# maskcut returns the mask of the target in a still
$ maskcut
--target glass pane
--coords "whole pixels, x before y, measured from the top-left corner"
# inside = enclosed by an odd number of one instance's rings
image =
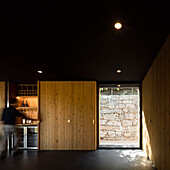
[[[100,88],[100,121],[99,119],[100,128],[99,143],[100,147],[118,147],[116,148],[123,147],[127,147],[131,148],[135,147],[139,147],[139,93],[139,88],[137,87],[125,87],[121,88],[121,87],[117,88],[119,87],[114,88],[113,87],[109,88]]]
[[[22,147],[23,149],[24,145],[24,128],[17,128],[17,132],[19,137],[19,143],[18,147]],[[15,136],[14,138],[14,144],[15,142]]]
[[[34,128],[28,127],[27,132],[28,136],[27,134],[27,147],[37,147],[38,145],[38,134],[37,136],[38,128],[36,127]]]

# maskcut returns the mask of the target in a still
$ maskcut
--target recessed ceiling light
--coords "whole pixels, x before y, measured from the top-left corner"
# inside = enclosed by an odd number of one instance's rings
[[[119,87],[120,87],[120,85],[116,85]]]
[[[41,74],[43,72],[40,70],[37,72]]]
[[[121,29],[122,28],[122,24],[118,22],[116,23],[115,23],[114,27],[117,29]]]
[[[120,68],[118,71],[117,69],[117,73],[121,73],[121,72]]]

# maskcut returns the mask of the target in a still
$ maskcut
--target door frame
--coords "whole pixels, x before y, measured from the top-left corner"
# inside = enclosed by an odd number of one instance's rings
[[[142,83],[138,81],[134,81],[136,82],[98,82],[97,85],[97,149],[142,149]],[[101,148],[99,144],[100,133],[99,128],[100,130],[100,123],[99,125],[100,119],[99,121],[100,117],[100,114],[99,116],[100,112],[100,87],[109,87],[107,86],[113,87],[117,87],[118,84],[123,85],[125,87],[131,87],[135,86],[139,88],[139,101],[140,99],[139,103],[140,107],[139,105],[139,147],[126,147],[128,148],[120,147],[107,147]]]

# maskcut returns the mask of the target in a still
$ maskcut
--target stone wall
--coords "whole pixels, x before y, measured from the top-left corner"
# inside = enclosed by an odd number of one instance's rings
[[[138,125],[138,95],[102,95],[100,99],[100,141],[127,141],[138,141],[139,130]]]

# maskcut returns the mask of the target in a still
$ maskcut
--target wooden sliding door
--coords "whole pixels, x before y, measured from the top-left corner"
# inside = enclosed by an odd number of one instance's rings
[[[96,117],[96,82],[82,81],[40,81],[39,85],[40,91],[39,97],[40,105],[40,116],[41,120],[40,127],[40,150],[94,150],[97,148],[96,127],[96,122],[97,124]]]
[[[3,110],[6,106],[6,83],[3,81],[1,81],[0,84],[0,118],[1,116]]]

